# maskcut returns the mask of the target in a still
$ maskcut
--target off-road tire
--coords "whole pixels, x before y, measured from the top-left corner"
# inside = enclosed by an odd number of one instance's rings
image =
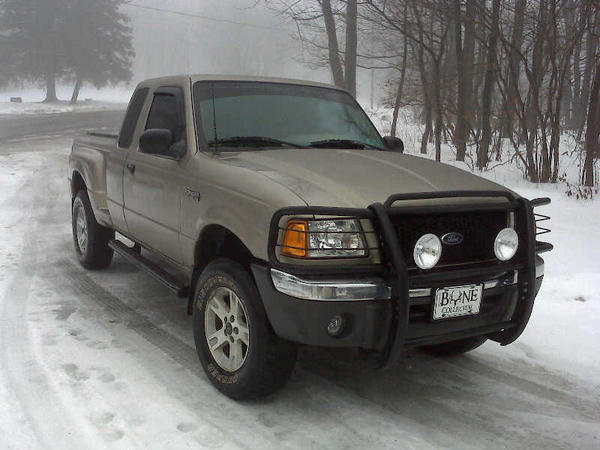
[[[98,224],[95,218],[87,192],[81,189],[76,195],[73,201],[72,210],[72,227],[75,250],[78,258],[83,267],[90,270],[96,270],[103,269],[109,266],[113,257],[113,249],[108,246],[108,242],[114,238],[114,231]],[[85,223],[87,237],[85,245],[79,242],[79,235],[81,232],[81,226],[78,230],[78,220],[82,219]]]
[[[438,356],[452,356],[469,352],[483,345],[487,340],[487,338],[483,336],[472,337],[440,344],[427,346],[423,347],[423,350],[431,354]]]
[[[228,259],[219,259],[208,265],[201,275],[196,285],[193,307],[193,326],[196,349],[202,365],[211,383],[226,396],[236,400],[244,400],[266,396],[278,390],[287,382],[294,368],[297,356],[297,345],[276,336],[270,326],[257,288],[252,277],[240,264]],[[208,340],[205,333],[205,316],[208,304],[218,288],[223,288],[233,291],[243,306],[249,332],[249,344],[246,348],[245,358],[241,366],[235,371],[224,370],[214,358],[208,346]]]

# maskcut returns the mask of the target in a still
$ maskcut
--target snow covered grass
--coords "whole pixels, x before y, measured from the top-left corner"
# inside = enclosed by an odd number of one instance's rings
[[[0,115],[16,115],[25,114],[30,115],[63,113],[64,112],[76,112],[110,110],[124,110],[134,89],[125,87],[99,90],[84,86],[80,93],[79,100],[76,105],[70,105],[69,100],[71,96],[70,86],[58,86],[57,95],[60,101],[55,103],[42,103],[45,94],[43,90],[29,87],[21,88],[11,88],[4,90],[0,90]],[[21,97],[24,103],[10,103],[10,97]]]

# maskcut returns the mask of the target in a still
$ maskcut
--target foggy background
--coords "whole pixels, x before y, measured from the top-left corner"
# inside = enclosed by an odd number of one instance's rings
[[[250,75],[295,78],[332,83],[332,77],[328,67],[316,67],[306,63],[309,58],[304,53],[296,34],[296,25],[278,11],[270,8],[265,3],[254,0],[171,0],[167,2],[156,0],[139,0],[121,4],[120,11],[131,18],[132,42],[135,53],[131,66],[132,76],[130,82],[122,82],[99,89],[84,83],[79,99],[91,99],[126,103],[135,85],[144,79],[185,73]],[[38,82],[23,81],[18,83],[12,82],[0,89],[0,101],[8,101],[11,96],[22,96],[24,101],[42,101],[45,97],[45,87]],[[366,104],[370,104],[372,91],[371,84],[379,79],[377,71],[358,68],[357,73],[357,97]],[[59,100],[70,100],[73,90],[73,84],[59,81],[57,87]]]
[[[598,0],[393,0],[125,0],[0,0],[0,111],[22,112],[24,108],[2,105],[15,96],[10,103],[44,101],[46,111],[64,101],[77,106],[88,99],[126,103],[134,86],[143,79],[183,73],[250,75],[294,78],[333,83],[356,97],[383,134],[398,135],[422,155],[432,154],[440,162],[444,154],[472,170],[487,171],[499,164],[512,164],[532,183],[564,183],[570,194],[590,198],[598,193],[600,138],[600,10]]]
[[[0,0],[0,449],[215,448],[301,449],[494,448],[597,448],[600,437],[600,289],[600,0]],[[291,77],[337,84],[355,95],[382,135],[397,134],[404,142],[407,155],[383,155],[382,159],[398,161],[400,179],[403,161],[424,158],[440,161],[502,185],[525,198],[549,197],[553,202],[539,211],[552,232],[541,237],[555,248],[545,254],[544,280],[529,326],[517,342],[504,348],[490,341],[466,356],[436,359],[414,349],[403,362],[385,372],[368,371],[362,353],[338,354],[327,349],[303,348],[294,374],[285,389],[269,400],[237,403],[228,400],[212,387],[198,365],[187,304],[119,255],[105,271],[83,271],[73,251],[71,194],[66,177],[73,140],[91,130],[117,132],[134,86],[145,78],[191,72]],[[316,149],[313,157],[328,163],[325,154]]]

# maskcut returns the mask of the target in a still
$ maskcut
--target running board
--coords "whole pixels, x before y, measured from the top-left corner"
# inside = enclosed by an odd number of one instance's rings
[[[169,273],[152,261],[144,257],[140,254],[120,241],[113,239],[108,242],[109,247],[122,256],[142,269],[155,279],[176,293],[180,297],[187,297],[188,293],[188,287],[184,284],[176,277]]]

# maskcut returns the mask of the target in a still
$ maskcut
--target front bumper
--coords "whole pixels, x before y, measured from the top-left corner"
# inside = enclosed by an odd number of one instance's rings
[[[282,272],[261,264],[253,264],[252,269],[270,322],[276,334],[283,338],[302,344],[331,347],[356,347],[381,351],[385,346],[392,328],[393,307],[390,298],[391,288],[384,280],[375,278],[363,279],[359,278],[330,280],[303,278]],[[516,274],[510,271],[492,279],[457,279],[444,285],[461,284],[467,282],[482,282],[484,287],[480,313],[472,316],[436,321],[431,320],[431,309],[436,286],[409,289],[409,318],[404,343],[404,347],[413,347],[449,341],[470,336],[493,334],[515,326],[511,322],[517,305],[519,294]],[[343,317],[344,325],[340,334],[336,336],[329,335],[327,326],[335,316]],[[536,262],[535,296],[539,290],[543,279],[544,269],[544,260],[537,255]]]
[[[390,366],[399,359],[405,348],[459,339],[463,337],[482,335],[503,345],[511,344],[522,334],[529,320],[541,279],[536,276],[536,254],[551,250],[553,245],[536,241],[538,215],[534,213],[534,208],[550,203],[550,198],[527,200],[507,191],[436,191],[392,195],[383,203],[373,203],[367,208],[341,208],[314,206],[281,208],[272,217],[268,243],[269,266],[253,268],[266,310],[273,327],[280,336],[299,342],[315,345],[365,347],[379,350],[382,367]],[[511,261],[470,265],[466,267],[435,271],[410,271],[394,223],[404,216],[470,212],[503,211],[514,214],[514,225],[519,231],[520,254]],[[335,264],[324,266],[303,265],[279,260],[284,219],[307,215],[367,219],[372,223],[379,241],[383,264],[355,264],[342,267]],[[347,300],[333,301],[303,300],[293,296],[307,287],[297,286],[285,293],[276,290],[269,271],[271,267],[287,275],[298,277],[307,276],[311,283],[328,276],[360,277],[365,274],[377,274],[385,279],[391,290],[390,300],[379,298],[357,301]],[[433,290],[442,287],[488,282],[512,273],[516,274],[516,284],[499,286],[485,292],[482,307],[479,314],[468,317],[433,321],[426,310],[431,308]],[[329,336],[323,322],[334,323],[339,321],[339,317],[346,318],[347,327],[335,338]],[[335,299],[354,297],[346,288],[334,287]],[[475,201],[452,203],[452,198],[474,199]],[[430,203],[421,205],[412,201],[428,202],[443,199],[443,204]],[[317,292],[331,290],[332,286],[317,286]],[[410,295],[413,290],[420,290],[422,295]],[[309,285],[310,296],[315,293]],[[333,315],[339,316],[332,322]]]

